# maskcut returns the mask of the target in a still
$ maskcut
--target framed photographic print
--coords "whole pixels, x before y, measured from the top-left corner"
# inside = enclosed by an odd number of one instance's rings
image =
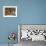
[[[3,6],[3,17],[17,17],[17,6]]]

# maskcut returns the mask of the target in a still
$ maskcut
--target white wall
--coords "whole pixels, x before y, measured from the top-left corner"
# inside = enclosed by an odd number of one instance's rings
[[[21,25],[21,29],[25,30],[30,29],[36,30],[34,29],[46,30],[46,25]]]

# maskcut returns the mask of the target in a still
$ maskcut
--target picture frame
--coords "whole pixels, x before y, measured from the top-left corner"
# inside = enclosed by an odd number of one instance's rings
[[[17,6],[3,6],[3,17],[17,17]]]

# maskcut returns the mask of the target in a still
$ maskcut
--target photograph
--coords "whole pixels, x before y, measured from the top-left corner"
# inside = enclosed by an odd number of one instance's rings
[[[17,6],[3,6],[3,17],[17,17]]]

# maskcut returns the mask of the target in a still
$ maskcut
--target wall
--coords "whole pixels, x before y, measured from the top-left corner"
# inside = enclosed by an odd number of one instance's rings
[[[45,30],[46,32],[46,25],[22,25],[20,26],[21,30],[28,30],[26,29],[31,30],[43,30],[44,31]]]
[[[17,28],[18,18],[12,17],[14,18],[10,17],[12,18],[8,17],[10,18],[5,17],[7,18],[3,17],[3,6],[13,6],[11,5],[16,6],[18,6],[18,0],[1,0],[0,3],[0,44],[7,44],[9,42],[8,38],[8,34],[11,32],[16,32],[16,36],[18,31],[17,32]],[[15,42],[18,43],[17,38]]]
[[[17,25],[20,24],[46,24],[46,0],[1,0],[0,5],[0,44],[7,44],[8,42],[7,35],[8,37],[9,32],[12,32],[10,31],[15,32],[16,32],[17,35],[18,30],[17,29]],[[18,17],[16,18],[4,18],[3,15],[3,6],[6,5],[4,6],[9,5],[15,5],[13,6],[17,5],[18,7],[18,14],[17,12]],[[16,42],[17,44],[17,39]]]

